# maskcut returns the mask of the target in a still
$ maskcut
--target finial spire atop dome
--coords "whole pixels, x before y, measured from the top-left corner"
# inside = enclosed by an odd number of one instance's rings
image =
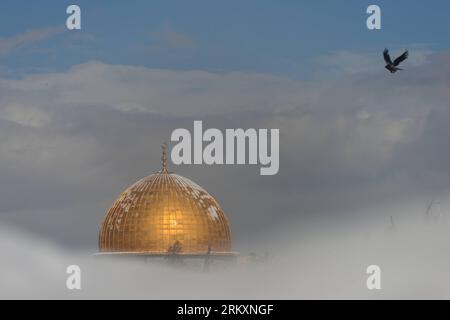
[[[168,163],[167,152],[167,143],[165,142],[161,145],[162,151],[162,155],[161,159],[162,163],[162,168],[161,172],[164,173],[168,173],[168,166],[167,161]]]

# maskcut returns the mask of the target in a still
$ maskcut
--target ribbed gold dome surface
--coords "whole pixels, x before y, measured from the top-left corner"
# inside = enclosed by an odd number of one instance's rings
[[[99,239],[99,248],[101,252],[113,252],[151,254],[170,254],[175,247],[178,254],[200,254],[213,253],[222,254],[231,252],[231,235],[227,219],[221,208],[214,198],[205,190],[190,180],[174,173],[169,173],[165,164],[161,171],[140,180],[125,190],[113,204],[106,214],[100,228]]]

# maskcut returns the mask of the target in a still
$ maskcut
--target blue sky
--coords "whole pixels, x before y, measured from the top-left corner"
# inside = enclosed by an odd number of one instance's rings
[[[309,73],[316,58],[337,51],[364,52],[378,52],[387,47],[400,50],[412,46],[424,46],[434,51],[447,50],[450,37],[450,25],[449,21],[450,3],[446,1],[371,1],[352,0],[348,1],[230,1],[194,1],[134,1],[130,3],[123,1],[1,1],[0,6],[1,27],[0,36],[4,39],[13,38],[27,31],[64,26],[66,17],[65,8],[72,3],[80,5],[82,12],[82,31],[66,31],[18,48],[0,56],[0,65],[12,72],[33,72],[66,69],[70,66],[92,60],[99,60],[105,63],[139,65],[155,68],[174,69],[197,69],[222,72],[235,71],[280,74],[294,77]],[[370,31],[365,28],[366,9],[369,4],[379,4],[382,10],[382,31]]]

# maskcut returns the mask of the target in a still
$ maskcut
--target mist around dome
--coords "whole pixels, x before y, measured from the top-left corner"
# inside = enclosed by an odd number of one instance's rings
[[[259,246],[250,245],[257,252],[269,251],[271,257],[263,263],[233,265],[218,269],[212,268],[207,272],[200,268],[186,268],[169,264],[152,263],[129,256],[101,259],[92,255],[95,250],[71,250],[33,235],[22,229],[4,225],[0,227],[0,239],[3,255],[9,263],[0,265],[0,273],[15,275],[4,279],[0,288],[0,298],[55,299],[401,299],[450,299],[450,281],[448,275],[450,257],[443,255],[450,240],[447,231],[448,224],[425,223],[419,216],[413,220],[409,212],[423,209],[421,203],[405,207],[399,206],[370,209],[387,217],[396,211],[397,232],[390,232],[387,224],[374,221],[369,225],[306,224],[301,222],[273,230],[270,246],[266,246],[267,239],[263,236],[258,237]],[[83,271],[82,289],[78,291],[69,291],[61,285],[61,272],[76,261]],[[365,286],[365,267],[376,261],[383,269],[383,289],[370,291]],[[30,254],[24,256],[21,252],[25,248]],[[436,260],[440,267],[436,268]],[[33,266],[31,273],[29,266]]]

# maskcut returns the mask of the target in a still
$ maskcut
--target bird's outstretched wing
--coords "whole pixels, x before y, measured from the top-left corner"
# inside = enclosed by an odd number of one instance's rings
[[[388,49],[385,49],[383,52],[383,56],[386,63],[388,64],[392,64],[392,61],[390,56],[389,53]]]
[[[396,67],[397,66],[403,61],[407,59],[409,54],[408,51],[405,51],[402,55],[395,59],[393,63]]]

